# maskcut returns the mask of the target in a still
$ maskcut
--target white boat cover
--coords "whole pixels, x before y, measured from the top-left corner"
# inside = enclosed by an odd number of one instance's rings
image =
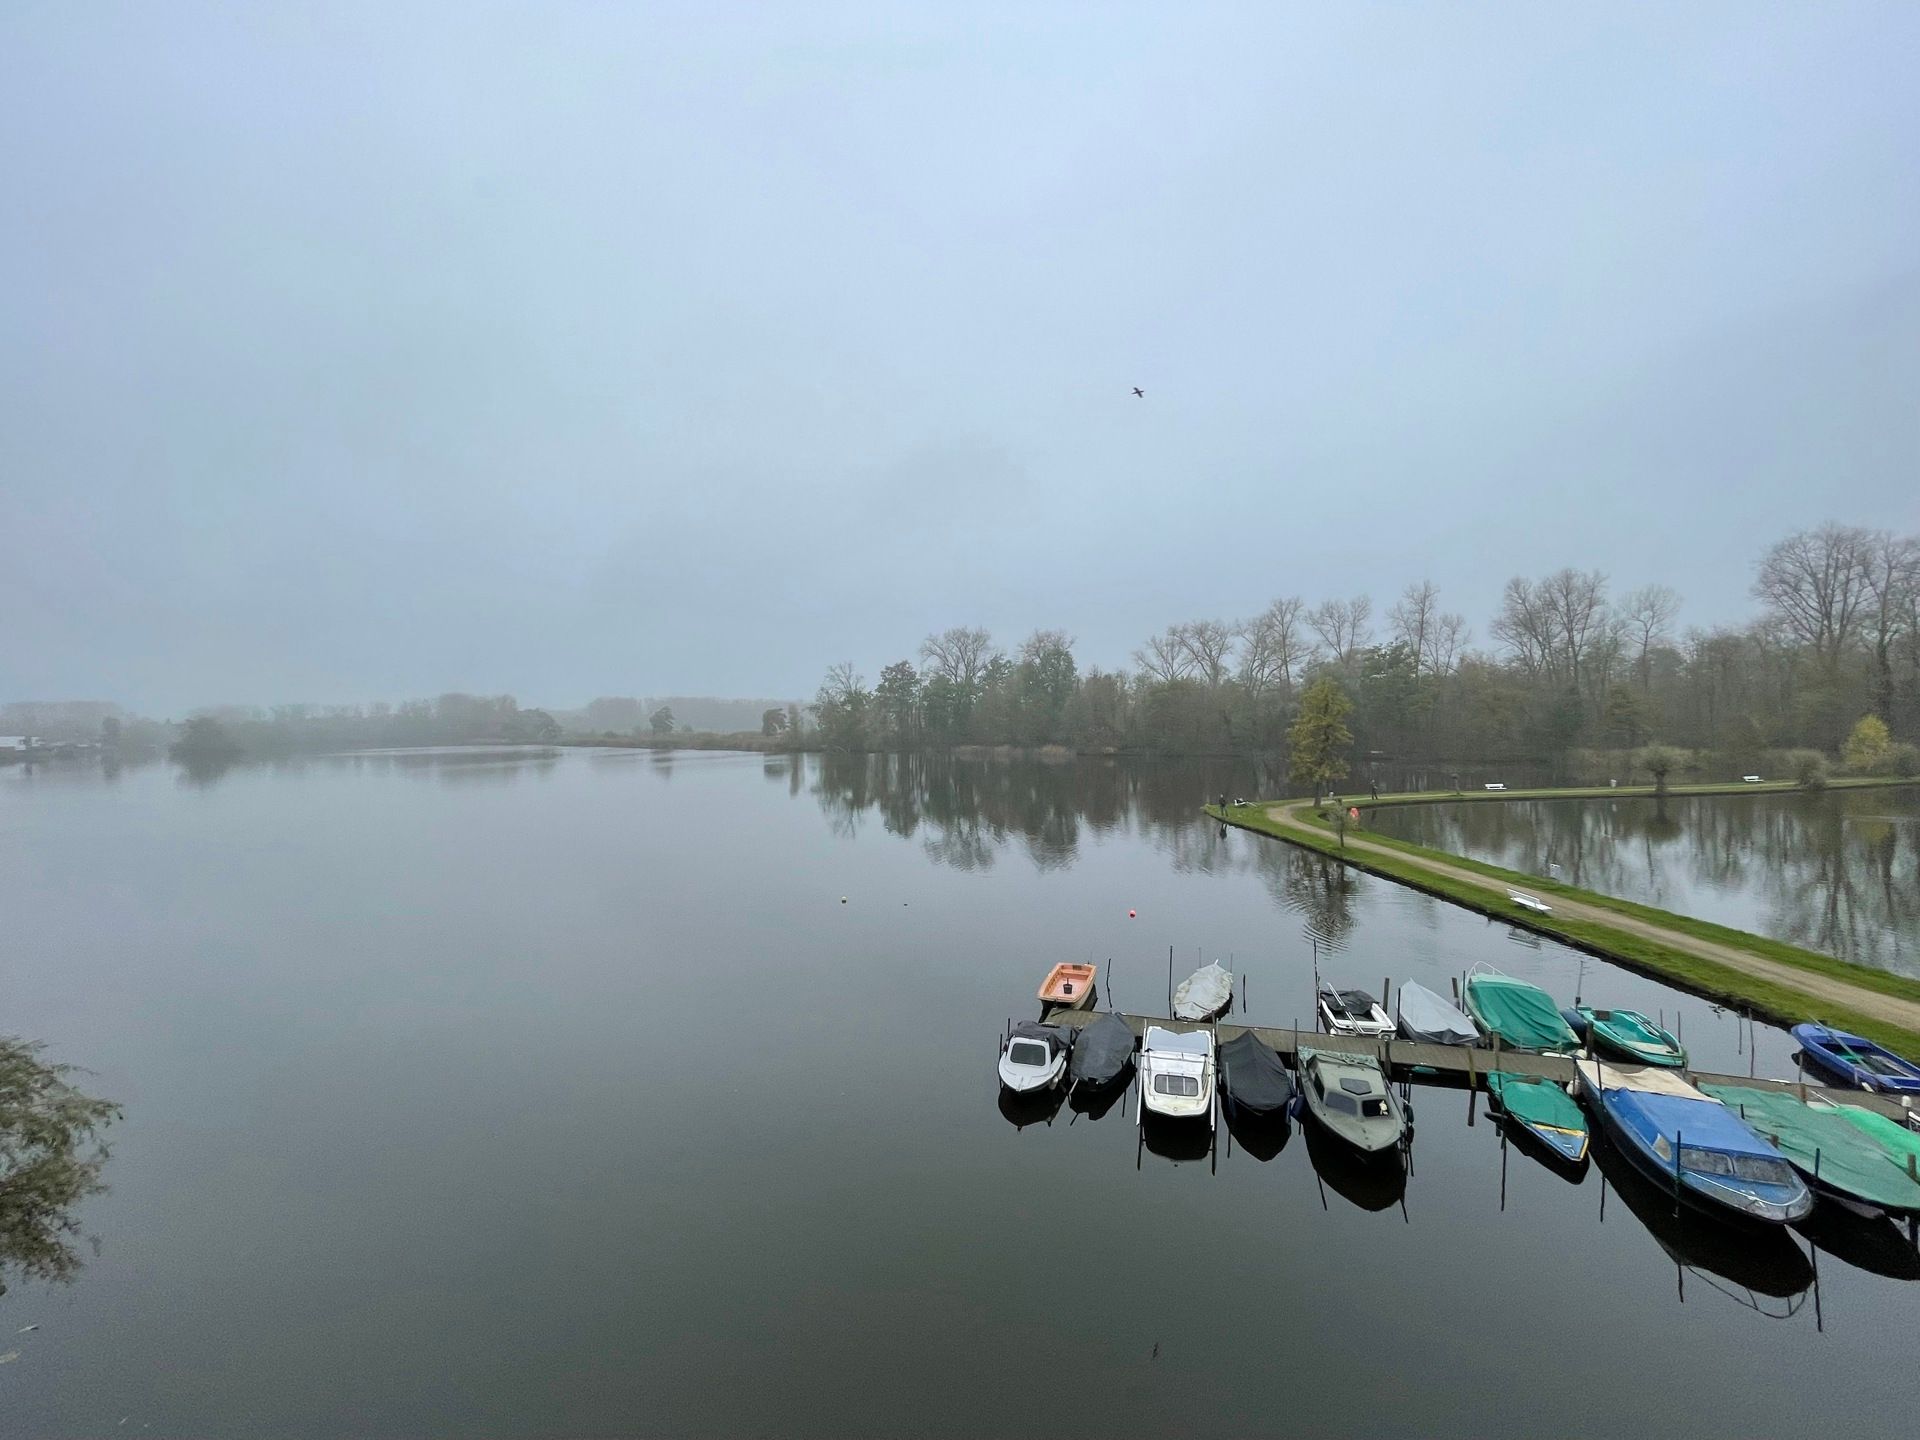
[[[1404,981],[1398,992],[1399,1027],[1409,1038],[1430,1043],[1465,1045],[1475,1043],[1479,1033],[1470,1017],[1441,995],[1413,981]]]
[[[1150,1026],[1146,1029],[1143,1045],[1143,1051],[1186,1053],[1203,1057],[1212,1054],[1212,1037],[1207,1031],[1177,1032],[1157,1026]]]
[[[1196,971],[1177,986],[1174,994],[1173,1015],[1178,1019],[1198,1021],[1212,1018],[1224,1012],[1231,1001],[1235,976],[1216,962]]]

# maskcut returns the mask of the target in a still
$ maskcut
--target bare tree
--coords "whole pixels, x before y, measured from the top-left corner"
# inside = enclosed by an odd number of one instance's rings
[[[1544,594],[1548,613],[1555,628],[1565,674],[1570,685],[1577,690],[1583,682],[1590,647],[1603,635],[1608,612],[1606,602],[1606,576],[1600,571],[1577,571],[1569,567],[1556,572],[1541,582],[1540,589]]]
[[[1895,689],[1892,662],[1894,649],[1912,623],[1920,590],[1920,537],[1898,537],[1884,531],[1872,534],[1866,556],[1866,580],[1870,596],[1863,627],[1872,657],[1872,698],[1875,711],[1883,720],[1892,721]]]
[[[1395,642],[1405,646],[1412,653],[1416,676],[1425,665],[1428,653],[1428,636],[1437,621],[1438,587],[1430,580],[1422,580],[1408,585],[1402,596],[1389,611],[1388,616]]]
[[[1160,635],[1152,637],[1140,648],[1133,652],[1133,657],[1145,675],[1154,680],[1170,682],[1191,676],[1194,662],[1185,640],[1184,626],[1173,625]]]
[[[1553,623],[1545,598],[1532,582],[1523,577],[1512,577],[1503,590],[1502,607],[1490,626],[1493,638],[1504,645],[1530,678],[1551,677],[1554,660]]]
[[[993,654],[990,633],[983,628],[954,627],[938,635],[929,635],[920,647],[920,653],[932,671],[956,685],[967,695],[977,695],[981,679]]]
[[[1239,624],[1241,655],[1238,678],[1256,696],[1277,689],[1283,697],[1291,697],[1293,673],[1303,658],[1303,603],[1297,596],[1275,599],[1259,616]]]
[[[1449,612],[1438,616],[1429,630],[1425,662],[1428,673],[1442,679],[1453,673],[1458,664],[1460,656],[1471,639],[1471,633],[1462,616],[1457,613]]]
[[[1858,637],[1865,608],[1871,598],[1870,572],[1873,535],[1867,530],[1830,523],[1816,530],[1797,533],[1775,544],[1760,561],[1752,593],[1766,605],[1770,616],[1787,634],[1812,650],[1819,663],[1831,673]]]
[[[1651,655],[1656,647],[1671,644],[1671,626],[1679,611],[1681,598],[1670,586],[1651,584],[1632,591],[1621,601],[1620,614],[1625,625],[1628,639],[1635,652],[1635,666],[1643,692],[1651,689]]]
[[[1351,665],[1359,649],[1371,638],[1369,623],[1372,611],[1371,599],[1363,595],[1345,601],[1333,600],[1326,601],[1306,614],[1307,622],[1320,637],[1336,661],[1342,665]]]
[[[1175,627],[1179,632],[1180,642],[1192,662],[1192,671],[1212,690],[1216,690],[1229,671],[1228,661],[1235,637],[1235,628],[1218,621],[1202,620]]]

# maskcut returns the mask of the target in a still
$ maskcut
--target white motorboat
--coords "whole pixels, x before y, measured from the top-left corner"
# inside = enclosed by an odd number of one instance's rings
[[[1381,1005],[1366,992],[1358,990],[1337,991],[1323,979],[1318,987],[1318,1010],[1329,1033],[1373,1037],[1391,1035],[1396,1027]]]
[[[1138,1063],[1142,1117],[1147,1111],[1171,1119],[1206,1119],[1211,1127],[1214,1114],[1213,1102],[1216,1073],[1214,1038],[1209,1030],[1178,1032],[1149,1024],[1146,1030]]]
[[[1014,1025],[1010,1035],[1003,1039],[997,1069],[1002,1087],[1017,1093],[1029,1093],[1059,1086],[1066,1072],[1071,1044],[1070,1037],[1059,1028],[1022,1020]]]

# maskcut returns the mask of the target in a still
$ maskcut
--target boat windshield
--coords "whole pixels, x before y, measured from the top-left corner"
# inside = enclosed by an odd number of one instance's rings
[[[1172,1096],[1197,1097],[1199,1093],[1199,1082],[1197,1076],[1163,1073],[1154,1075],[1154,1091],[1159,1094]]]
[[[1691,1146],[1682,1146],[1681,1161],[1684,1168],[1703,1174],[1735,1178],[1750,1182],[1780,1185],[1790,1184],[1794,1178],[1792,1168],[1785,1161],[1763,1156],[1733,1155]]]
[[[1017,1041],[1010,1047],[1009,1058],[1013,1064],[1032,1067],[1046,1067],[1049,1059],[1047,1047],[1041,1043],[1030,1041]]]
[[[1386,1096],[1375,1096],[1361,1101],[1360,1108],[1362,1116],[1366,1118],[1384,1118],[1389,1116],[1390,1110]]]
[[[1325,1092],[1324,1102],[1328,1109],[1334,1112],[1351,1115],[1358,1112],[1357,1102],[1352,1096],[1337,1090]]]

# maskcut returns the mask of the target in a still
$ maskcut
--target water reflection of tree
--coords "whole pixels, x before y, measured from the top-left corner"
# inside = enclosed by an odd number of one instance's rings
[[[1303,915],[1303,930],[1326,948],[1341,950],[1355,923],[1352,904],[1357,885],[1356,871],[1319,854],[1286,845],[1265,845],[1257,851],[1269,890],[1282,905]]]
[[[1171,855],[1177,868],[1214,868],[1221,843],[1199,816],[1200,805],[1224,791],[1236,795],[1250,789],[1251,771],[1231,763],[1182,762],[1177,764],[1087,759],[1059,762],[936,754],[819,756],[813,790],[835,833],[854,834],[864,816],[874,813],[888,833],[917,839],[935,862],[969,870],[990,867],[1000,852],[1017,845],[1037,869],[1062,869],[1074,863],[1083,833],[1100,834],[1134,827]]]
[[[84,1095],[70,1083],[71,1067],[46,1064],[38,1046],[0,1036],[0,1294],[6,1290],[9,1277],[57,1281],[71,1280],[82,1264],[75,1248],[82,1235],[74,1210],[82,1200],[105,1190],[100,1178],[109,1153],[101,1135],[121,1113],[113,1103]]]
[[[1759,928],[1770,935],[1851,960],[1912,972],[1920,967],[1914,941],[1920,933],[1920,816],[1901,814],[1900,792],[1856,792],[1657,801],[1543,802],[1427,808],[1381,817],[1390,832],[1531,873],[1554,873],[1575,885],[1671,908],[1686,908],[1681,887],[1753,895]]]

